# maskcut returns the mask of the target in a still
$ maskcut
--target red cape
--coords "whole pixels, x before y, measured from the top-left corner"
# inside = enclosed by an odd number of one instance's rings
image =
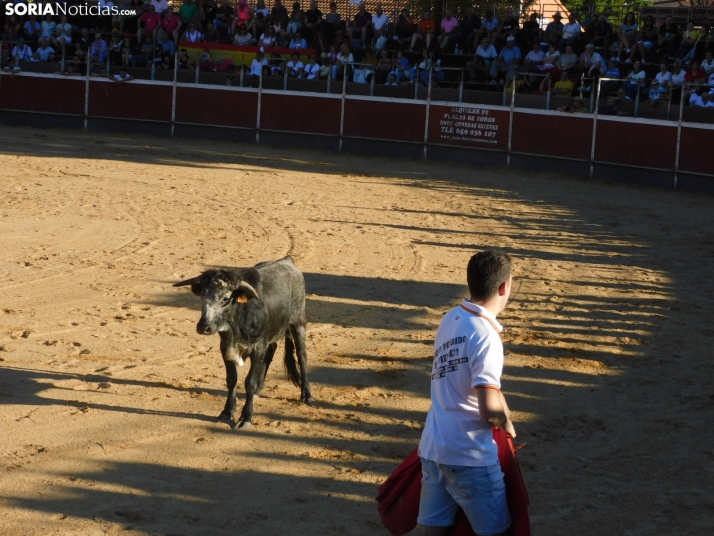
[[[420,460],[415,449],[396,469],[380,487],[377,498],[379,511],[384,525],[395,536],[400,536],[412,530],[416,525],[419,509],[422,473]],[[521,474],[511,436],[501,429],[492,429],[498,448],[498,455],[506,486],[507,500],[512,523],[508,533],[512,536],[531,536],[528,512],[529,497]],[[450,536],[476,536],[463,512],[459,510],[455,525],[450,532]]]

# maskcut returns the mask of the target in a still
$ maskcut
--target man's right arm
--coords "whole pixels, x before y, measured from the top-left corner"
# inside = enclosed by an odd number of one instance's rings
[[[479,413],[483,422],[493,427],[503,427],[505,431],[513,437],[517,437],[512,423],[510,420],[510,412],[504,396],[500,390],[489,386],[477,386],[475,389],[478,402]]]

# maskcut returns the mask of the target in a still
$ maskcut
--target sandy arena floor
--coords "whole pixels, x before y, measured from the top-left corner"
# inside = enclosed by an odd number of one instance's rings
[[[519,439],[529,443],[519,456],[531,497],[534,535],[714,534],[714,364],[712,360],[714,306],[714,198],[516,172],[236,145],[3,127],[0,131],[0,503],[0,535],[68,534],[277,535],[384,535],[374,500],[378,485],[417,443],[428,406],[431,345],[441,315],[465,295],[465,264],[474,251],[496,246],[513,253],[519,290],[503,316],[507,353],[503,387],[513,407]],[[199,302],[186,290],[170,286],[211,266],[243,266],[292,254],[308,284],[308,356],[316,407],[301,405],[278,360],[272,367],[251,430],[238,432],[212,421],[224,404],[225,380],[216,337],[198,337]]]

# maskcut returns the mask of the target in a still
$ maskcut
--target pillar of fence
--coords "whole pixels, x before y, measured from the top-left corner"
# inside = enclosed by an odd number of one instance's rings
[[[510,104],[509,119],[508,143],[507,150],[507,167],[510,167],[512,144],[513,119],[514,117],[515,101],[516,87],[517,73],[514,73],[513,78],[513,82],[511,100]],[[506,88],[508,84],[504,84],[504,88]]]
[[[684,100],[684,92],[682,89],[682,94],[680,98],[679,116],[678,120],[677,133],[676,149],[675,158],[675,164],[673,186],[675,190],[677,189],[678,181],[679,163],[680,159],[681,137],[682,126],[683,120]]]
[[[200,64],[200,60],[199,63],[196,64],[195,71],[195,82],[198,86],[199,82],[200,70],[199,66]]]
[[[155,62],[153,61],[151,61],[151,65],[150,72],[151,80],[154,81],[155,79]]]
[[[551,93],[552,79],[551,82],[548,87],[548,89],[546,95],[546,110],[550,110],[551,109],[550,105],[551,99]]]
[[[89,104],[90,77],[89,74],[89,64],[85,64],[85,96],[84,119],[84,129],[87,130],[88,128]]]
[[[246,67],[244,62],[242,59],[240,74],[239,83],[241,88],[244,87],[244,81],[245,67]]]
[[[374,96],[374,91],[376,74],[374,70],[372,73],[372,75],[370,81],[370,96]]]
[[[284,72],[284,90],[287,90],[288,86],[288,70],[287,65],[285,65]]]
[[[260,140],[261,116],[262,96],[263,82],[263,78],[262,67],[261,69],[261,73],[259,77],[258,95],[257,104],[256,132],[256,143],[258,144]]]
[[[174,69],[172,89],[172,101],[171,124],[171,136],[173,137],[175,133],[176,104],[177,92],[177,87],[178,61],[178,52],[176,49],[174,60]]]
[[[432,84],[432,76],[433,70],[430,65],[428,81],[427,100],[426,104],[425,117],[424,141],[423,154],[424,158],[427,159],[427,153],[428,133],[429,129],[430,109],[431,100]]]
[[[463,102],[464,79],[465,73],[463,69],[462,68],[461,75],[460,83],[459,85],[458,102],[461,103]]]
[[[594,162],[595,158],[596,138],[597,128],[598,112],[598,108],[599,97],[601,86],[602,81],[598,76],[597,85],[594,92],[595,96],[595,107],[593,111],[593,119],[592,138],[591,143],[590,166],[589,175],[592,180],[594,173]]]
[[[346,95],[347,68],[346,66],[345,66],[343,70],[343,77],[342,94],[341,101],[340,124],[340,131],[339,148],[339,152],[342,152],[343,141],[345,109]],[[330,79],[328,75],[328,84]]]
[[[329,69],[328,68],[327,85],[327,94],[330,94],[331,92],[331,80],[332,82],[331,75],[332,72],[331,65]]]

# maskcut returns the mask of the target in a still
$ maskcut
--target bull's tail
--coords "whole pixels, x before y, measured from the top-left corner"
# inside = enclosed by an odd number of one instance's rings
[[[286,332],[285,341],[285,349],[284,364],[288,377],[297,388],[302,386],[301,376],[299,371],[295,353],[295,345],[289,328]]]

